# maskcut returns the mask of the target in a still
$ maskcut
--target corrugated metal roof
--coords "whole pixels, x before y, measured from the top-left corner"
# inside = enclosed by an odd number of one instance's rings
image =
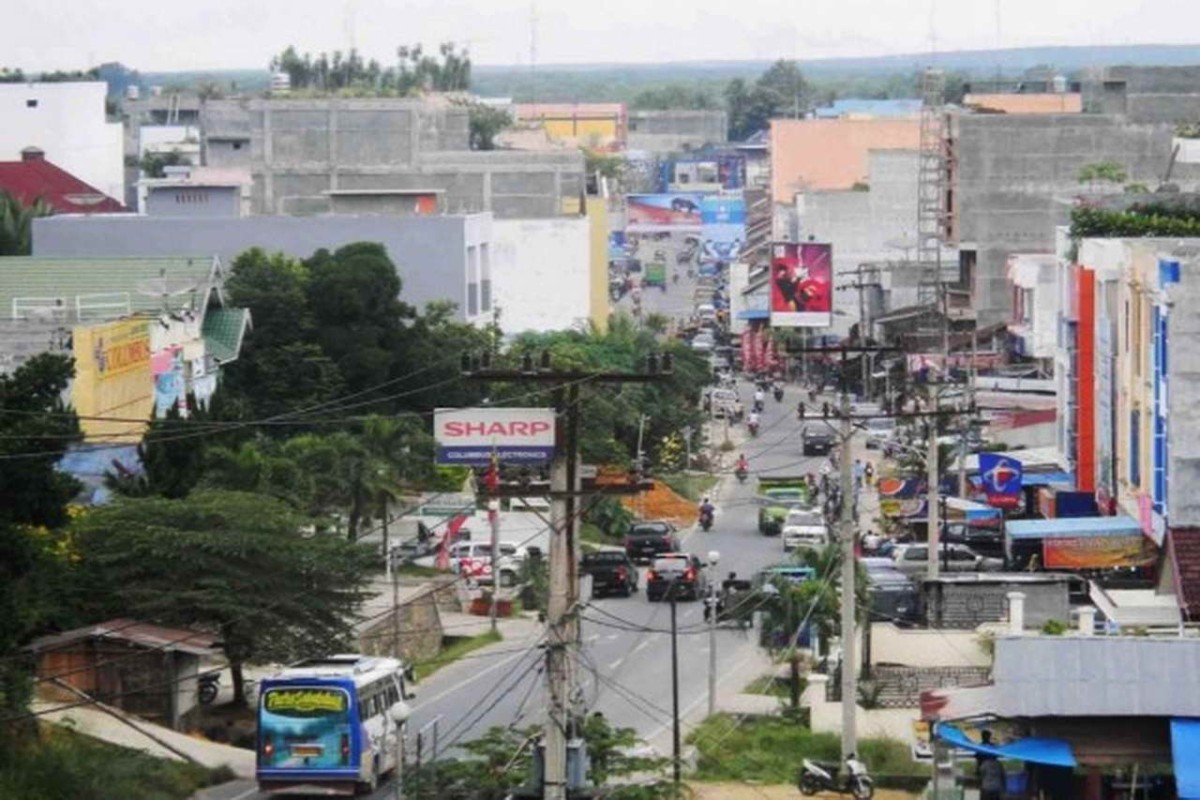
[[[999,638],[995,646],[994,680],[996,712],[1002,716],[1145,716],[1200,717],[1200,639],[1132,637],[1065,637],[1029,636]]]
[[[1008,521],[1005,526],[1006,534],[1011,539],[1033,539],[1075,537],[1083,538],[1133,535],[1141,533],[1141,527],[1138,521],[1126,516],[1102,516],[1067,518],[1018,520]]]
[[[202,330],[207,355],[214,357],[220,365],[236,360],[241,349],[243,339],[250,322],[250,313],[248,309],[234,308],[209,309],[205,317]]]
[[[91,639],[104,639],[130,642],[148,648],[168,652],[179,651],[201,656],[211,655],[219,645],[218,636],[192,630],[164,627],[125,618],[118,618],[101,623],[39,638],[29,645],[27,649],[37,652],[58,649],[80,641]]]
[[[13,257],[0,258],[0,320],[27,316],[14,311],[14,300],[20,300],[19,310],[26,313],[31,308],[61,309],[64,321],[97,321],[113,319],[139,312],[154,313],[163,309],[163,296],[154,290],[164,283],[170,293],[194,284],[195,291],[169,295],[167,299],[170,308],[181,309],[190,306],[201,314],[207,306],[209,294],[213,289],[219,290],[223,280],[218,260],[211,255],[185,257],[132,259],[128,258],[62,259],[57,258]],[[85,310],[82,319],[76,313],[81,306]]]

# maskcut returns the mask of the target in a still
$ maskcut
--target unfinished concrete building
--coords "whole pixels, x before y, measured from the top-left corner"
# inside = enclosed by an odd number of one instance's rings
[[[203,114],[203,153],[207,166],[249,168],[253,178],[251,210],[257,214],[326,214],[350,203],[356,212],[393,213],[396,202],[405,202],[415,194],[438,194],[440,211],[451,213],[493,212],[497,217],[520,218],[560,216],[566,210],[576,210],[584,187],[584,164],[579,152],[533,153],[469,150],[468,108],[443,101],[386,98],[360,99],[329,98],[284,100],[256,98],[206,103]]]
[[[1009,320],[1012,309],[1012,288],[1005,271],[1009,255],[1016,253],[1053,252],[1055,226],[1068,224],[1073,200],[1080,195],[1122,191],[1128,185],[1155,191],[1166,175],[1175,145],[1175,125],[1166,123],[1136,123],[1121,115],[1081,114],[1047,115],[955,114],[950,127],[951,208],[954,243],[967,255],[963,263],[974,265],[964,277],[969,286],[980,327]],[[1101,162],[1115,162],[1127,172],[1124,183],[1095,185],[1079,180],[1082,167]],[[1170,180],[1191,187],[1200,177],[1200,163],[1175,163]]]
[[[728,136],[728,113],[723,110],[674,110],[645,110],[631,111],[629,115],[627,140],[629,149],[661,153],[669,153],[697,149],[704,146],[726,143]]]

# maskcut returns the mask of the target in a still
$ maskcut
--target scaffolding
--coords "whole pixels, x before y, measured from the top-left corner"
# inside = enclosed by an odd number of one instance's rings
[[[942,249],[946,238],[948,214],[947,199],[948,164],[946,140],[944,97],[945,78],[943,71],[930,68],[923,72],[918,183],[917,267],[921,272],[918,287],[918,302],[924,305],[944,302],[944,288],[942,280]]]

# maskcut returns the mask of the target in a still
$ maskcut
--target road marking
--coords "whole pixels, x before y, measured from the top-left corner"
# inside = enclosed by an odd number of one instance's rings
[[[234,797],[227,799],[230,800],[243,800],[259,792],[257,786],[255,786]]]
[[[528,655],[531,650],[525,650],[500,661],[474,674],[469,678],[448,688],[440,693],[431,697],[421,697],[421,705],[427,706],[460,689],[476,681],[480,678],[516,660],[522,659]]]

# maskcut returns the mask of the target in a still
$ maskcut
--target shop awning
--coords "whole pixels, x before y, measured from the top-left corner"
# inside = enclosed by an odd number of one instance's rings
[[[984,745],[970,739],[960,728],[944,723],[940,723],[935,726],[935,735],[943,741],[955,747],[977,753],[989,754],[1004,759],[1012,759],[1025,762],[1064,767],[1076,767],[1077,763],[1069,744],[1066,740],[1056,739],[1029,737],[1001,745]]]
[[[1098,538],[1140,535],[1142,531],[1139,521],[1127,516],[1100,516],[1096,517],[1068,517],[1049,519],[1010,520],[1006,524],[1006,533],[1010,540],[1031,540],[1059,538]]]
[[[1194,800],[1200,797],[1200,719],[1188,718],[1172,718],[1171,723],[1171,738],[1177,794],[1181,800]]]

